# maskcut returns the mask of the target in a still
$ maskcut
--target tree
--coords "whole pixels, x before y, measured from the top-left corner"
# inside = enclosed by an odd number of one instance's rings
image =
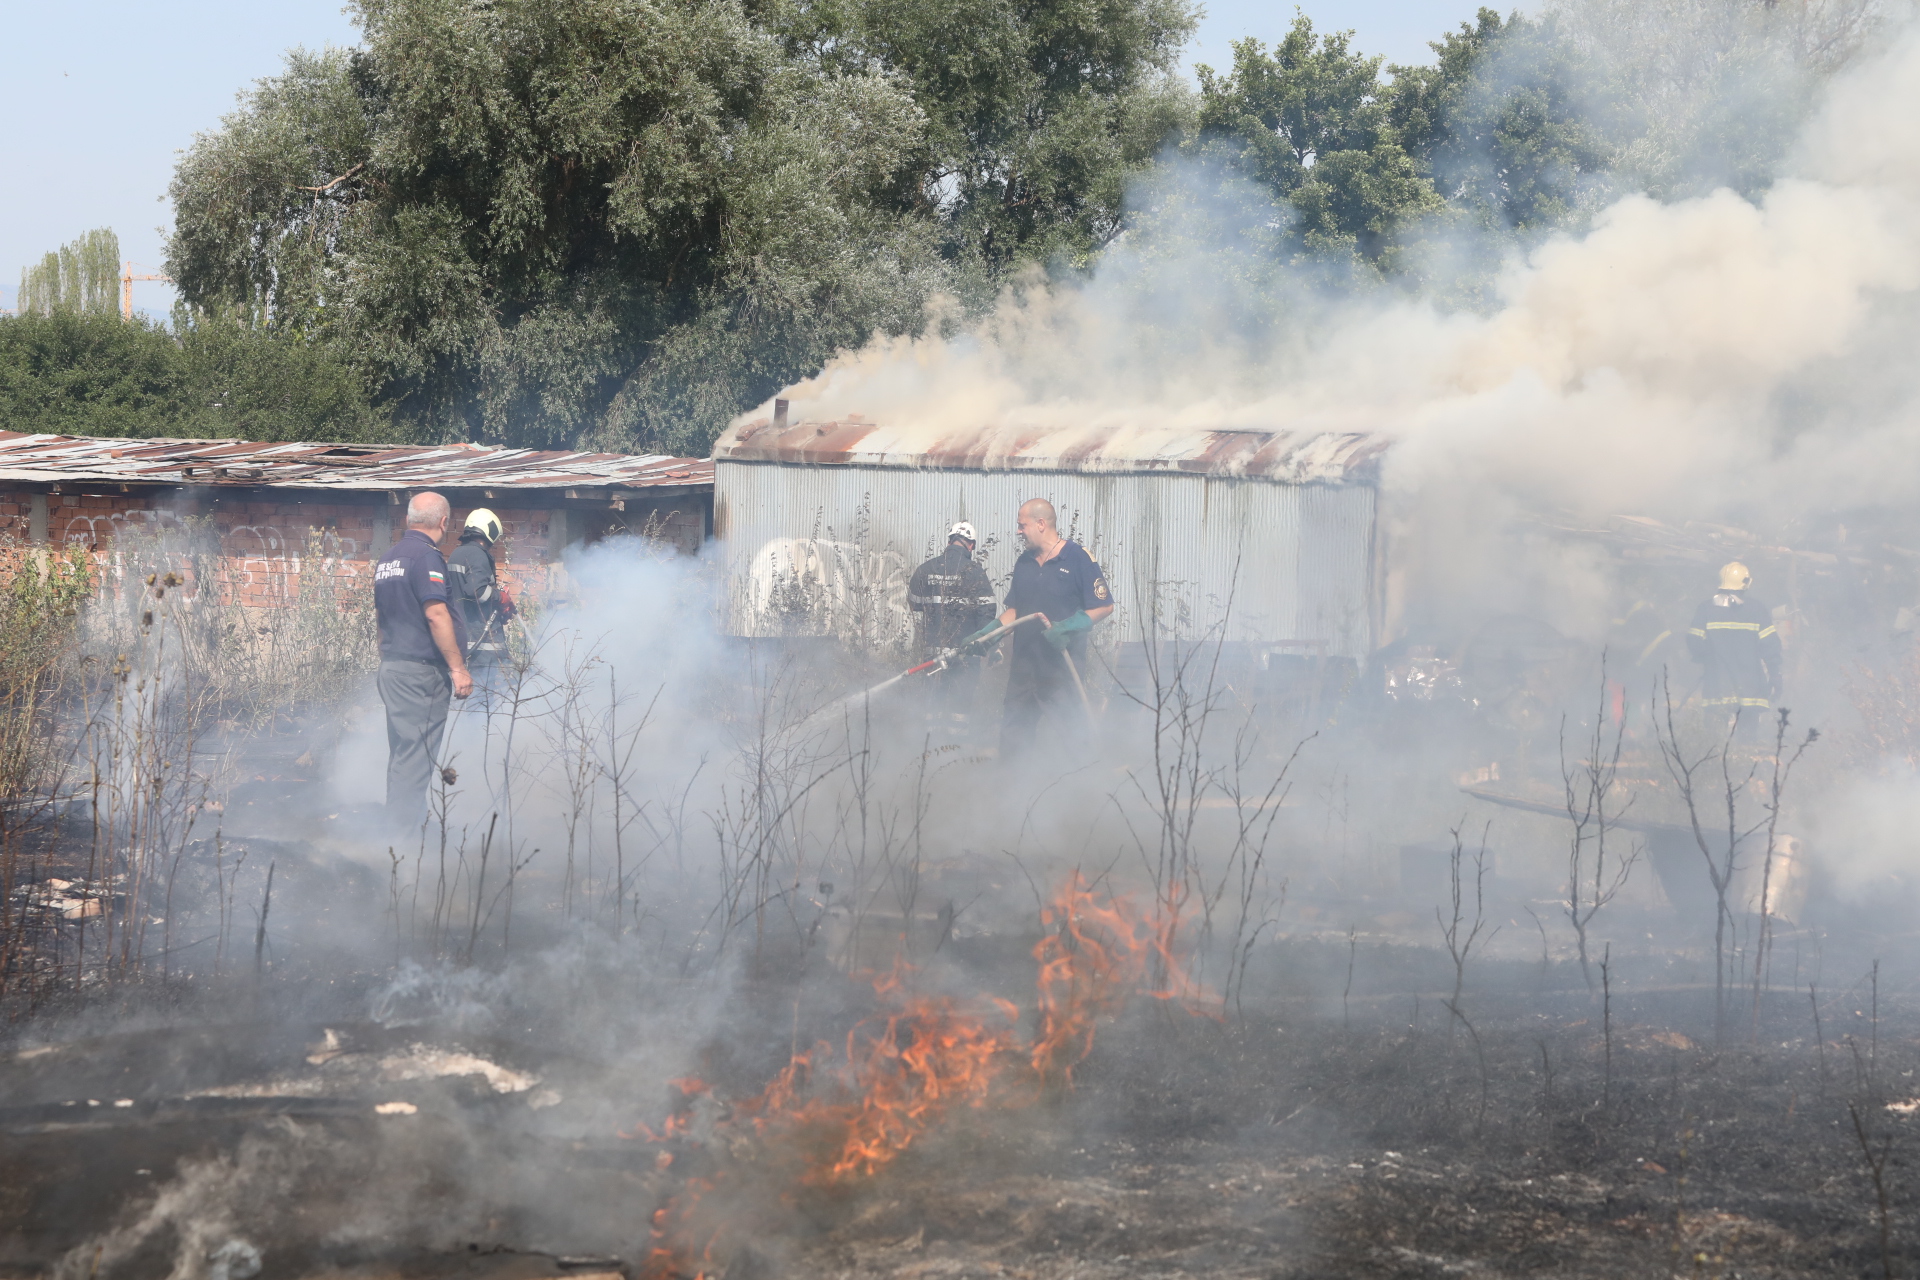
[[[1554,20],[1559,40],[1585,62],[1590,78],[1605,85],[1599,116],[1620,148],[1612,163],[1619,185],[1665,199],[1687,198],[1724,186],[1752,198],[1770,186],[1778,163],[1790,149],[1824,79],[1848,63],[1893,13],[1877,0],[1799,0],[1795,3],[1744,3],[1739,0],[1670,0],[1653,7],[1627,0],[1562,0]]]
[[[729,0],[363,0],[364,51],[297,56],[184,157],[173,184],[177,230],[169,270],[195,306],[247,306],[347,351],[402,418],[432,436],[562,446],[703,449],[729,416],[879,327],[912,330],[938,277],[929,223],[897,208],[908,158],[922,142],[926,119],[895,76],[795,57]]]
[[[1171,135],[1191,121],[1190,95],[1175,73],[1178,55],[1196,24],[1190,0],[776,0],[763,12],[796,51],[830,66],[880,68],[901,78],[928,119],[925,134],[912,159],[911,187],[901,193],[913,208],[938,215],[942,256],[957,267],[956,284],[990,292],[1020,263],[1060,260],[1082,267],[1121,230],[1128,183],[1147,168]]]
[[[172,328],[140,316],[127,323],[118,315],[63,312],[0,318],[0,426],[10,430],[118,437],[169,436],[266,439],[387,440],[395,435],[387,416],[371,408],[359,377],[324,345],[298,334],[275,334],[243,323],[239,317],[195,317],[177,310]]]
[[[1210,67],[1198,67],[1201,100],[1198,131],[1190,150],[1202,156],[1223,159],[1235,170],[1264,185],[1293,208],[1299,240],[1315,252],[1354,252],[1378,261],[1398,228],[1441,207],[1432,185],[1402,145],[1391,108],[1391,89],[1378,78],[1382,59],[1362,57],[1349,49],[1351,32],[1316,37],[1311,21],[1301,14],[1271,53],[1255,38],[1235,42],[1233,71],[1223,78]]]
[[[1482,229],[1528,233],[1559,228],[1577,220],[1612,192],[1611,169],[1627,126],[1615,95],[1580,48],[1565,38],[1555,19],[1536,21],[1516,13],[1503,21],[1496,11],[1482,7],[1475,21],[1431,44],[1437,58],[1431,67],[1395,67],[1390,112],[1402,139],[1452,211]]]
[[[16,307],[22,315],[86,314],[111,315],[118,310],[118,287],[121,268],[118,238],[110,228],[100,228],[86,233],[44,257],[40,265],[24,268]]]

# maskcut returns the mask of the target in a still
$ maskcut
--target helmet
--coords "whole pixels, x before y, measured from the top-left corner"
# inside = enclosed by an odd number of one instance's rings
[[[978,539],[974,527],[968,522],[962,521],[954,524],[949,532],[949,540],[956,537],[963,538],[969,543],[977,545]]]
[[[1720,569],[1720,590],[1743,590],[1751,584],[1751,575],[1747,567],[1738,560],[1726,564]]]
[[[502,532],[502,527],[499,519],[490,509],[478,508],[471,511],[466,518],[462,531],[474,531],[479,533],[491,543],[498,541]]]

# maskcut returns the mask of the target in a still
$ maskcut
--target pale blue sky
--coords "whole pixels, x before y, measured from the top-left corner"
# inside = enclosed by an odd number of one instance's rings
[[[280,68],[282,51],[296,45],[352,44],[358,35],[336,0],[196,0],[192,4],[94,0],[19,0],[5,21],[10,55],[2,95],[8,127],[0,135],[0,171],[10,175],[0,213],[0,306],[12,307],[22,266],[91,227],[111,226],[120,236],[123,256],[157,270],[170,214],[164,198],[176,153],[233,107],[236,91]],[[1353,28],[1359,49],[1399,62],[1427,62],[1426,42],[1472,15],[1475,0],[1343,0],[1303,6],[1321,29]],[[1186,63],[1206,62],[1224,70],[1231,62],[1230,41],[1251,34],[1272,42],[1293,18],[1294,5],[1247,0],[1212,0]],[[172,292],[162,284],[135,284],[136,307],[164,315]]]

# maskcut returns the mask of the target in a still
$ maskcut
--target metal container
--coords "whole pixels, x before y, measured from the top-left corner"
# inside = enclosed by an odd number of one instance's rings
[[[1020,502],[1039,496],[1054,503],[1062,532],[1082,544],[1102,564],[1117,602],[1112,635],[1136,641],[1151,629],[1164,639],[1218,639],[1318,658],[1362,658],[1373,648],[1376,617],[1374,582],[1377,443],[1360,436],[1292,436],[1278,432],[1129,433],[1116,439],[1069,431],[931,438],[862,423],[786,424],[776,421],[735,427],[715,446],[716,533],[726,547],[732,631],[745,636],[824,633],[882,641],[901,638],[910,624],[905,589],[914,567],[939,550],[953,521],[968,520],[981,532],[981,558],[1003,591],[1020,548],[1013,526]]]

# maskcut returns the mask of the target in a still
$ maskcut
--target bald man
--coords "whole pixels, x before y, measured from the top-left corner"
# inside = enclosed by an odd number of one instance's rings
[[[1067,658],[1084,667],[1087,632],[1114,611],[1111,592],[1098,564],[1079,545],[1058,533],[1055,508],[1045,499],[1031,499],[1020,506],[1017,529],[1028,548],[1016,563],[1001,619],[1003,625],[1028,614],[1040,613],[1045,621],[1039,625],[1029,624],[1014,632],[1001,738],[1001,759],[1010,760],[1037,742],[1042,717],[1051,719],[1077,737],[1089,730]]]
[[[414,495],[407,508],[405,534],[375,566],[374,591],[381,654],[376,684],[386,710],[389,745],[386,804],[390,820],[403,828],[416,826],[425,815],[427,796],[451,697],[467,698],[473,684],[465,659],[464,621],[449,609],[448,565],[438,548],[450,517],[450,506],[443,496],[428,492]]]

